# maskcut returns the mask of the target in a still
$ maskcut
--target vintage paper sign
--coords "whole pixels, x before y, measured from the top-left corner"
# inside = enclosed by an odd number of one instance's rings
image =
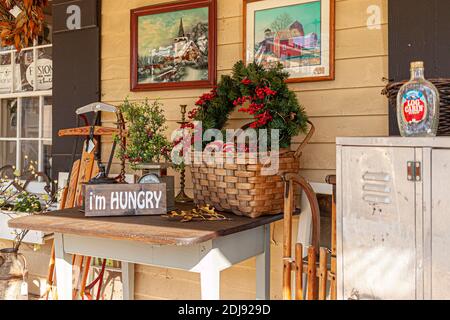
[[[53,69],[52,60],[48,59],[38,59],[36,64],[37,74],[36,73],[37,86],[36,90],[48,90],[52,89]],[[35,67],[34,64],[30,64],[26,72],[26,79],[29,84],[34,88]]]

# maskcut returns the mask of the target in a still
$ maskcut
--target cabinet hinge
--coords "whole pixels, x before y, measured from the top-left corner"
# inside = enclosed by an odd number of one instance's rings
[[[408,181],[416,182],[420,182],[422,178],[421,167],[421,162],[416,162],[412,161],[407,163],[407,173]]]

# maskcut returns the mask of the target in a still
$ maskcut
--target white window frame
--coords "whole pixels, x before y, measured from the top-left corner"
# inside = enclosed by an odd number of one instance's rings
[[[2,101],[2,100],[13,99],[17,99],[17,128],[16,137],[10,138],[4,137],[0,137],[0,142],[16,142],[16,167],[18,170],[22,170],[22,164],[21,157],[22,147],[21,149],[22,142],[38,142],[38,171],[42,172],[44,169],[44,151],[43,147],[44,143],[52,144],[52,138],[43,138],[44,130],[43,126],[44,116],[44,103],[46,97],[52,97],[53,90],[37,90],[37,72],[34,72],[34,84],[33,91],[14,92],[16,80],[15,67],[15,54],[18,52],[14,49],[0,51],[0,55],[5,55],[10,54],[11,58],[12,78],[10,93],[0,93],[0,106]],[[39,97],[39,111],[38,138],[22,138],[22,100],[25,98],[34,98]],[[52,44],[48,44],[44,45],[35,45],[35,46],[22,49],[22,52],[33,50],[33,58],[34,70],[37,70],[36,65],[38,58],[38,50],[48,48],[52,48]]]

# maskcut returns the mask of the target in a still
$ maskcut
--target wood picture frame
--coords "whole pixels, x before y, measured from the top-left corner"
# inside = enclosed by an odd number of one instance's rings
[[[217,0],[196,0],[192,1],[178,1],[157,5],[148,6],[131,10],[130,15],[131,40],[130,87],[133,92],[143,91],[189,89],[214,87],[217,80]],[[139,56],[140,48],[140,37],[139,28],[144,29],[143,23],[149,32],[146,36],[147,42],[151,44],[147,49],[152,52],[147,56]],[[164,21],[163,26],[152,28],[152,18],[155,24]],[[177,20],[177,26],[167,26],[167,21]],[[152,31],[154,35],[157,31],[163,35],[151,37]],[[207,31],[204,29],[207,19]],[[168,33],[167,39],[163,38]],[[138,63],[141,58],[142,64]]]
[[[315,82],[320,81],[330,81],[335,79],[335,5],[335,0],[244,0],[243,11],[244,22],[243,29],[243,59],[246,64],[255,61],[254,57],[255,51],[256,35],[256,31],[254,31],[253,41],[248,39],[250,15],[248,11],[249,6],[259,3],[267,3],[273,6],[262,10],[274,10],[285,7],[298,5],[297,6],[314,3],[320,3],[320,11],[323,15],[324,9],[323,3],[327,4],[324,11],[329,13],[327,22],[324,23],[330,26],[325,30],[329,30],[328,37],[323,32],[322,27],[322,19],[319,38],[320,40],[320,53],[321,64],[313,71],[318,70],[322,71],[323,66],[322,62],[328,62],[325,67],[326,72],[315,74],[300,76],[293,75],[285,82],[290,83]],[[253,26],[255,26],[256,10],[253,10]],[[324,41],[328,44],[324,49],[323,45]],[[253,50],[249,50],[249,46],[253,46]],[[310,66],[296,68],[300,69],[310,67]],[[275,40],[271,43],[275,47]],[[326,52],[322,54],[322,49]],[[323,33],[326,39],[323,38]],[[303,25],[301,24],[303,30]],[[270,31],[269,29],[265,31]]]

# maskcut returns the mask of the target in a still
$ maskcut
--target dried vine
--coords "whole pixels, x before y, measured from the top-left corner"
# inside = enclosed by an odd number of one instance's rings
[[[169,219],[177,220],[183,223],[197,221],[230,221],[231,219],[222,214],[218,213],[215,208],[208,205],[202,207],[197,205],[197,208],[192,209],[188,211],[181,210],[177,211],[173,211],[167,214],[162,217]]]

